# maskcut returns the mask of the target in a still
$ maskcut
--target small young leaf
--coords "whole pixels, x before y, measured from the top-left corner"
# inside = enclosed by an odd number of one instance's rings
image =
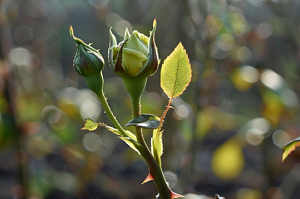
[[[283,162],[291,152],[295,150],[296,147],[300,146],[300,137],[297,138],[289,142],[285,145],[284,146],[283,148],[282,161]]]
[[[154,129],[153,132],[153,134],[151,142],[151,151],[158,164],[161,165],[161,157],[163,153],[163,146],[162,137],[163,131],[159,131],[159,129]]]
[[[163,90],[167,95],[169,98],[173,98],[177,97],[183,93],[183,92],[189,84],[191,80],[192,73],[191,71],[191,67],[188,56],[186,52],[186,51],[181,43],[179,43],[172,53],[164,60],[161,71],[161,86]]]
[[[98,125],[98,123],[96,123],[93,119],[87,118],[86,120],[83,128],[80,129],[82,130],[86,130],[93,131],[97,129]]]
[[[143,147],[136,141],[128,137],[124,137],[120,136],[119,138],[121,139],[129,146],[140,155],[139,148]]]
[[[137,117],[134,118],[128,122],[125,126],[126,127],[131,126],[135,126],[143,128],[154,129],[158,128],[160,122],[160,118],[152,114],[142,114]]]

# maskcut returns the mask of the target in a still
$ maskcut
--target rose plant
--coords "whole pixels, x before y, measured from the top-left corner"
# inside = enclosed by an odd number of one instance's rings
[[[169,98],[169,102],[161,117],[156,116],[152,114],[142,114],[140,102],[142,94],[145,88],[148,77],[156,73],[159,65],[159,57],[157,48],[155,42],[156,20],[153,21],[153,29],[148,37],[135,30],[130,34],[127,28],[125,31],[124,39],[118,43],[111,29],[109,31],[110,40],[108,50],[108,60],[109,64],[116,74],[122,78],[124,85],[131,99],[132,111],[133,119],[128,122],[125,126],[135,126],[135,132],[128,131],[119,123],[108,105],[107,99],[104,95],[103,88],[104,81],[102,71],[104,64],[104,60],[99,51],[74,36],[73,28],[70,26],[70,33],[77,45],[77,51],[73,62],[75,70],[78,74],[84,77],[90,89],[96,93],[107,115],[115,127],[112,127],[96,121],[88,117],[82,129],[91,131],[95,130],[99,126],[106,128],[117,135],[121,139],[144,158],[149,167],[149,174],[146,178],[143,183],[154,180],[159,193],[157,198],[168,199],[183,197],[170,189],[162,170],[161,158],[163,151],[163,142],[162,138],[163,132],[162,128],[164,119],[173,99],[182,94],[191,81],[191,66],[186,51],[180,42],[174,50],[164,61],[161,71],[161,87]],[[153,134],[151,142],[151,148],[149,148],[144,139],[142,129],[144,128],[153,129]]]

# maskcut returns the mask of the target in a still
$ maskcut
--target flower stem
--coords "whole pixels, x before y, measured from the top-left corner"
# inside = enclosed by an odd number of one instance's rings
[[[142,129],[138,127],[135,128],[135,129],[137,140],[140,144],[142,146],[139,150],[141,154],[146,161],[149,167],[150,173],[154,179],[155,182],[161,199],[171,199],[171,193],[169,188],[167,184],[161,168],[157,163],[150,151],[145,141],[143,136]],[[98,97],[108,117],[116,128],[119,130],[122,135],[123,136],[128,137],[127,133],[126,132],[116,119],[108,104],[103,92],[97,94]],[[135,118],[141,114],[140,98],[141,100],[140,95],[132,95],[131,97],[132,109],[132,113]],[[135,96],[137,97],[132,97]]]
[[[122,136],[128,137],[127,133],[126,132],[116,119],[116,118],[113,114],[113,113],[110,108],[107,102],[107,100],[105,96],[104,95],[103,91],[98,93],[97,94],[97,95],[103,107],[103,110],[104,108],[106,114],[113,124],[119,131]],[[102,74],[101,75],[102,77]]]
[[[135,127],[135,131],[137,139],[138,142],[143,146],[145,150],[141,151],[140,152],[143,157],[146,161],[149,167],[150,173],[154,179],[161,199],[171,199],[171,193],[169,188],[167,184],[161,168],[158,164],[154,158],[147,145],[145,141],[143,136],[142,129],[139,127]],[[131,96],[132,112],[133,117],[138,117],[141,113],[140,96],[135,98]]]

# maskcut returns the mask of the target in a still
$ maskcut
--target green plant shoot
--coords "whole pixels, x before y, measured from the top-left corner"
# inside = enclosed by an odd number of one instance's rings
[[[161,130],[163,121],[172,101],[172,99],[181,95],[191,81],[191,68],[188,55],[180,42],[173,52],[167,57],[162,66],[161,75],[161,86],[163,90],[169,98],[169,103],[161,118],[151,114],[141,114],[140,100],[146,84],[148,77],[154,74],[157,70],[159,63],[158,53],[154,37],[157,24],[155,19],[153,25],[153,29],[148,37],[134,30],[131,35],[126,28],[123,42],[117,44],[116,39],[111,30],[109,32],[110,37],[109,56],[109,64],[122,79],[125,87],[131,99],[132,111],[134,118],[129,121],[125,126],[135,126],[135,134],[123,128],[119,123],[110,108],[102,90],[104,82],[102,72],[104,62],[100,53],[89,45],[86,44],[81,40],[75,37],[72,27],[69,32],[76,43],[78,48],[74,61],[75,70],[86,79],[88,85],[98,96],[108,117],[116,128],[107,125],[103,123],[96,123],[92,118],[87,118],[82,130],[94,131],[100,126],[104,127],[116,135],[135,151],[145,159],[149,167],[149,174],[143,183],[154,180],[159,193],[160,199],[171,199],[183,197],[170,189],[162,171],[161,158],[163,151],[163,144],[162,140],[163,130]],[[153,136],[151,142],[151,152],[143,137],[142,128],[153,129]],[[97,85],[101,86],[98,89]]]

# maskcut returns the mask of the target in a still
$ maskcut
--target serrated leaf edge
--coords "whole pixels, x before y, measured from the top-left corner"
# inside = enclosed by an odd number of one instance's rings
[[[282,151],[283,149],[282,158],[282,162],[288,157],[290,153],[296,149],[296,147],[299,147],[300,145],[300,137],[297,138],[289,142],[283,146]]]
[[[170,99],[175,98],[181,95],[186,89],[189,85],[192,79],[192,73],[190,61],[188,57],[188,53],[187,53],[185,48],[184,47],[180,41],[179,43],[174,49],[171,53],[171,54],[167,56],[167,57],[164,61],[164,62],[168,59],[170,58],[170,60],[172,55],[173,57],[173,55],[176,51],[176,50],[180,48],[180,50],[183,50],[184,54],[187,56],[188,60],[188,65],[190,66],[189,69],[191,76],[189,80],[186,84],[185,88],[182,91],[182,92],[176,95],[173,95],[174,93],[174,88],[172,89],[167,85],[165,85],[171,89],[169,90],[172,90],[172,96],[169,96],[164,90],[163,88],[163,90]],[[176,82],[176,79],[175,82],[174,86],[175,86]],[[163,62],[162,66],[162,68],[164,64]],[[181,52],[180,54],[182,54]]]
[[[153,131],[153,135],[151,139],[151,151],[153,156],[159,165],[161,165],[161,157],[163,153],[163,141],[162,139],[163,131],[162,131],[159,129],[154,129]],[[158,149],[158,145],[160,141],[161,149]]]

